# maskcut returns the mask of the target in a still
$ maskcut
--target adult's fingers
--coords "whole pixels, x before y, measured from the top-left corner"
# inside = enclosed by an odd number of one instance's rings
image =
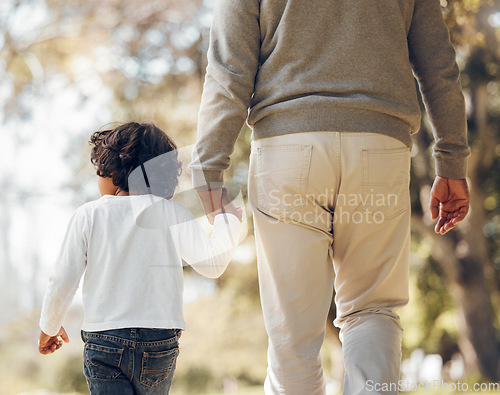
[[[436,233],[440,234],[442,231],[442,229],[447,220],[446,219],[445,217],[440,217],[437,223],[436,224],[435,229],[435,233]]]
[[[459,210],[461,211],[452,219],[452,222],[454,226],[461,222],[463,220],[464,220],[467,214],[468,210],[464,209],[463,210]]]
[[[447,218],[442,226],[439,232],[443,235],[453,228],[464,219],[467,213],[465,211],[463,212],[459,212],[449,213]]]
[[[439,213],[439,206],[440,202],[437,198],[436,196],[431,193],[431,197],[429,206],[431,215],[431,219],[433,220],[437,218]]]

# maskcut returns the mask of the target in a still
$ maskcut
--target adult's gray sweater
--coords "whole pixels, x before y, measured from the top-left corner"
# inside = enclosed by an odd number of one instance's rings
[[[435,137],[434,153],[437,175],[448,178],[464,178],[466,174],[466,159],[469,154],[467,141],[465,108],[454,51],[438,0],[218,0],[215,8],[208,55],[208,63],[198,122],[198,135],[191,165],[194,183],[198,188],[207,182],[215,185],[223,180],[223,171],[228,168],[236,139],[245,121],[253,128],[252,138],[256,139],[297,132],[322,131],[374,132],[394,137],[411,147],[411,135],[419,130],[421,117],[414,77],[418,82]]]

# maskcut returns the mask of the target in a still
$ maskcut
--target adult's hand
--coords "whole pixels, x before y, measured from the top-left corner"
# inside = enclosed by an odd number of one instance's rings
[[[239,209],[230,201],[228,196],[227,191],[223,186],[219,188],[210,190],[199,190],[197,191],[201,201],[208,220],[210,224],[214,225],[214,219],[215,215],[219,213],[224,211],[236,215],[241,222],[242,218],[242,214],[241,209]]]
[[[469,193],[467,183],[465,179],[450,179],[437,176],[434,181],[431,191],[430,206],[431,216],[433,220],[440,217],[435,227],[435,232],[439,234],[443,235],[453,228],[466,217],[469,209]]]

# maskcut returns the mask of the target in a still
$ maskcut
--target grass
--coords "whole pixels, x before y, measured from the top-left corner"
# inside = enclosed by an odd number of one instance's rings
[[[457,391],[459,390],[453,391],[450,390],[446,391],[434,390],[430,387],[428,391],[400,392],[401,395],[450,395],[459,393],[462,395],[475,395],[479,394],[486,395],[497,395],[500,393],[497,391]],[[205,392],[200,395],[241,395],[262,395],[264,392],[262,386],[254,386],[242,388],[237,391],[231,392],[215,391],[211,391]],[[341,395],[341,391],[340,393],[335,395]]]
[[[205,392],[199,395],[222,395],[220,394],[229,395],[261,395],[265,392],[264,391],[262,386],[251,386],[253,387],[248,387],[242,388],[237,391],[232,392],[214,391]]]
[[[401,394],[416,395],[427,395],[431,394],[436,395],[450,395],[460,393],[458,394],[465,395],[472,395],[483,394],[489,395],[489,394],[493,395],[494,394],[498,395],[499,393],[500,392],[484,391],[475,392],[471,391],[454,391],[456,392],[450,391],[429,391],[425,392],[419,391],[421,392],[411,392],[403,393]]]

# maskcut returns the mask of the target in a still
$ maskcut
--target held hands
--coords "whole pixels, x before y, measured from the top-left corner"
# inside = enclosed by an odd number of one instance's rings
[[[229,199],[227,192],[227,190],[223,187],[215,189],[209,190],[201,190],[197,191],[201,201],[208,220],[210,224],[214,225],[214,217],[218,214],[224,212],[233,214],[242,222],[242,211],[240,207],[236,207]]]
[[[45,355],[50,354],[54,352],[63,346],[63,341],[68,344],[69,339],[64,328],[62,326],[56,336],[51,336],[46,334],[41,330],[38,344],[39,343],[38,349],[41,354]]]
[[[435,232],[439,234],[443,235],[453,228],[464,219],[468,212],[469,208],[469,195],[467,183],[465,179],[450,179],[436,176],[431,192],[430,207],[431,216],[433,220],[440,217],[435,227]]]

